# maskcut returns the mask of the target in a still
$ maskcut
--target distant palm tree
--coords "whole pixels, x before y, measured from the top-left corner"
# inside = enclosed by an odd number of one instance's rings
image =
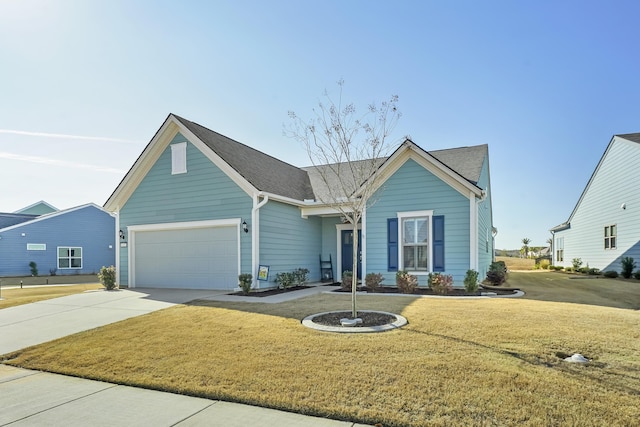
[[[522,249],[523,253],[525,258],[528,258],[529,246],[528,246],[531,241],[529,238],[523,238],[522,241],[523,246]]]

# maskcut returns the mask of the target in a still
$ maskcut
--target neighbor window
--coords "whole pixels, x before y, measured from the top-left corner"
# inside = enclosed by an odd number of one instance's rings
[[[172,165],[172,174],[181,174],[187,172],[187,158],[186,154],[187,142],[180,143],[171,145]]]
[[[561,237],[556,239],[555,250],[556,248],[556,261],[560,262],[564,260],[564,239],[565,238]]]
[[[605,226],[604,229],[604,249],[615,249],[616,247],[616,233],[617,235],[616,225],[611,225],[609,226]]]
[[[41,244],[27,243],[27,250],[30,251],[45,251],[46,249],[46,244]]]
[[[73,268],[82,269],[82,247],[58,247],[58,268],[63,269],[69,268]]]
[[[429,245],[429,216],[422,217],[408,217],[402,219],[402,269],[409,271],[428,271]]]

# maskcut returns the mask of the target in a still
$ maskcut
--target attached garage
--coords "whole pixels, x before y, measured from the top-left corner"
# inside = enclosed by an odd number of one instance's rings
[[[239,270],[239,221],[209,221],[186,223],[160,224],[129,226],[130,240],[130,274],[132,287],[174,288],[193,289],[232,289],[237,286]]]

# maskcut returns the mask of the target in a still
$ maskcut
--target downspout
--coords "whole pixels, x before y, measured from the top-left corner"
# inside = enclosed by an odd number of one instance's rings
[[[114,232],[115,236],[115,249],[114,247],[115,255],[116,282],[116,287],[120,288],[121,281],[120,276],[120,246],[121,238],[119,234],[120,226],[120,214],[119,216],[120,209],[118,205],[116,212],[114,212],[115,218],[115,228]]]
[[[253,287],[259,288],[259,281],[257,280],[257,276],[259,257],[260,253],[259,252],[259,209],[265,205],[269,201],[269,196],[262,193],[254,194],[253,201],[253,206],[251,214],[252,234],[252,273],[254,276]],[[258,201],[261,196],[263,197],[262,201]]]

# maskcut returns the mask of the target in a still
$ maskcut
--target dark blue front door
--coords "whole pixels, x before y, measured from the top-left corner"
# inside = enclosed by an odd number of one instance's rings
[[[353,230],[341,230],[342,260],[342,270],[343,272],[347,270],[353,271],[353,240]],[[357,270],[357,277],[361,279],[361,256],[362,250],[361,239],[361,235],[362,234],[358,233],[358,253],[359,251]]]

